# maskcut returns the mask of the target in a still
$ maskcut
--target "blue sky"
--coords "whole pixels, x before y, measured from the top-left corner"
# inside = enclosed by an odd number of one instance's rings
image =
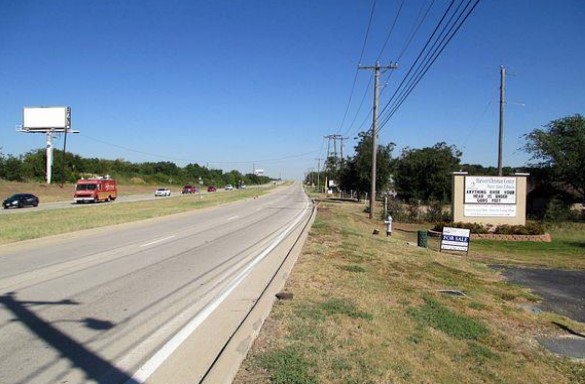
[[[345,155],[352,154],[356,133],[370,128],[372,99],[371,71],[357,71],[356,86],[352,87],[365,41],[361,65],[398,62],[399,69],[381,74],[384,85],[380,102],[383,107],[408,70],[451,1],[442,0],[376,0],[372,21],[368,24],[374,0],[247,0],[33,1],[1,1],[0,7],[0,147],[3,154],[19,155],[45,146],[44,135],[17,133],[24,106],[71,106],[73,128],[81,132],[68,138],[68,150],[86,157],[121,158],[134,162],[172,161],[181,166],[194,162],[214,168],[251,172],[254,167],[264,169],[268,176],[298,179],[326,155],[325,135],[345,134]],[[557,118],[585,112],[585,36],[581,23],[585,18],[585,2],[578,0],[482,0],[412,93],[380,131],[380,142],[396,142],[395,157],[404,147],[421,148],[443,141],[463,151],[462,162],[496,166],[497,158],[500,64],[507,69],[506,93],[504,165],[519,166],[528,162],[528,154],[518,150],[523,144],[522,135]],[[429,13],[404,54],[400,55],[421,14],[432,3]],[[63,137],[55,139],[55,148],[62,148]]]

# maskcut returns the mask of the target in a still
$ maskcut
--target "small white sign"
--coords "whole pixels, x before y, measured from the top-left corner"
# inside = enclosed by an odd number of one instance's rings
[[[516,217],[516,205],[512,205],[504,204],[500,205],[494,204],[464,204],[464,216],[467,217]]]
[[[441,243],[440,250],[446,249],[447,250],[451,250],[468,252],[469,248],[470,234],[470,229],[456,228],[448,227],[444,227],[441,238]]]

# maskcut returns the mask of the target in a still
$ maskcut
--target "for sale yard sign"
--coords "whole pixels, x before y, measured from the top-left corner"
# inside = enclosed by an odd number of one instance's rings
[[[467,253],[469,251],[470,233],[470,229],[456,228],[448,227],[444,227],[441,238],[441,242],[440,251],[444,250],[448,250],[463,251]]]

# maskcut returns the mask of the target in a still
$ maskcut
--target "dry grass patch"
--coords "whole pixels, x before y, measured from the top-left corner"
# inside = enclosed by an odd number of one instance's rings
[[[581,383],[585,374],[584,365],[548,354],[535,341],[535,335],[556,332],[550,321],[558,316],[552,314],[536,315],[519,308],[518,303],[537,299],[525,290],[504,283],[497,274],[484,265],[459,256],[443,254],[409,245],[406,236],[396,233],[392,237],[372,236],[373,225],[362,212],[363,206],[349,203],[321,203],[316,220],[304,249],[287,284],[286,290],[294,293],[294,300],[278,302],[238,375],[234,383],[547,383]],[[464,298],[437,293],[442,289],[456,289],[465,292]]]

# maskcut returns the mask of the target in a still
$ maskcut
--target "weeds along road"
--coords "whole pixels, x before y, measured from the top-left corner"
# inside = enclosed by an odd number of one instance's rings
[[[226,370],[235,373],[245,351],[241,346],[251,341],[251,332],[258,330],[259,317],[249,310],[272,304],[265,297],[268,284],[284,278],[280,266],[290,262],[287,255],[301,243],[312,213],[312,204],[298,183],[261,198],[201,211],[195,211],[157,219],[1,246],[0,248],[0,383],[178,383],[217,382],[217,377],[228,377]],[[247,331],[246,322],[255,324]]]

